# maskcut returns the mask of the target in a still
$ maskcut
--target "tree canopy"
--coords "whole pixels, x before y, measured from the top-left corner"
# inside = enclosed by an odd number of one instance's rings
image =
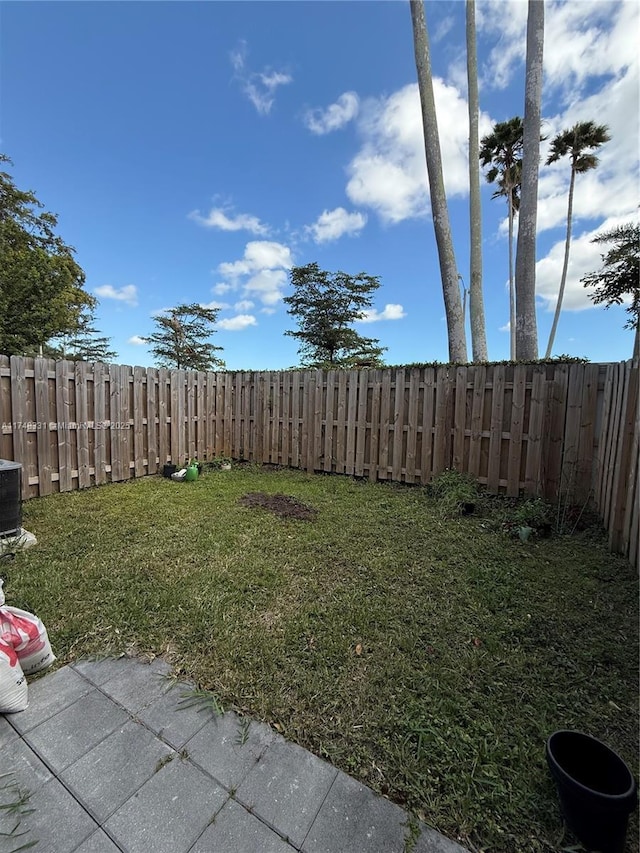
[[[74,250],[56,235],[57,216],[43,210],[43,206],[33,192],[18,190],[8,172],[0,170],[0,318],[0,352],[10,355],[23,353],[43,347],[50,338],[75,332],[83,311],[94,308],[96,299],[84,290],[85,277],[83,271],[74,259]],[[10,158],[0,153],[0,164],[11,164]]]
[[[351,324],[361,318],[366,310],[372,307],[372,294],[380,287],[379,278],[362,273],[353,276],[343,272],[331,273],[320,269],[317,262],[291,269],[290,278],[294,293],[284,298],[288,314],[296,318],[299,330],[284,332],[300,342],[299,352],[303,366],[323,369],[382,365],[381,357],[386,348],[380,347],[378,339],[364,337],[355,331]]]
[[[224,368],[224,361],[214,354],[223,348],[212,344],[209,340],[215,331],[214,326],[219,309],[206,308],[196,303],[178,305],[155,317],[157,331],[145,338],[146,342],[151,344],[151,350],[158,364],[163,367],[204,371]]]
[[[627,223],[602,233],[593,238],[592,242],[600,244],[611,244],[610,248],[602,257],[603,264],[599,270],[588,274],[581,279],[584,287],[596,289],[589,296],[595,304],[604,304],[607,308],[615,304],[620,305],[627,302],[626,309],[629,318],[624,327],[636,330],[635,351],[637,355],[640,327],[640,223]]]
[[[95,327],[95,316],[93,310],[87,309],[80,316],[76,330],[71,334],[62,338],[59,345],[60,357],[81,361],[111,362],[117,359],[118,355],[114,350],[110,349],[110,338],[102,335]]]

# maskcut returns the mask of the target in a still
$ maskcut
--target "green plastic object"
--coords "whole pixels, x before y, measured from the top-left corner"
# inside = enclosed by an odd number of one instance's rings
[[[191,463],[187,468],[185,478],[185,480],[190,481],[195,481],[198,477],[198,468],[197,463]]]

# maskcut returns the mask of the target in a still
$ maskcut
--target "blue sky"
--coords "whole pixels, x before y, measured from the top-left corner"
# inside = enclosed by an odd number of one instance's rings
[[[358,329],[387,347],[388,364],[447,359],[447,340],[439,271],[430,213],[408,2],[66,2],[1,4],[1,60],[0,149],[13,159],[16,185],[34,190],[47,209],[59,214],[59,233],[73,247],[87,276],[87,289],[99,297],[98,327],[109,336],[123,363],[150,365],[154,360],[139,339],[154,329],[153,313],[184,301],[221,306],[215,338],[230,369],[278,369],[297,364],[296,342],[282,333],[295,327],[281,300],[289,292],[288,269],[315,261],[326,269],[380,276],[374,312]],[[574,207],[574,238],[565,305],[553,351],[604,361],[628,358],[633,348],[623,309],[593,308],[578,279],[600,265],[600,250],[589,241],[600,229],[638,218],[638,3],[570,1],[546,3],[544,132],[550,136],[583,119],[608,124],[613,140],[602,149],[599,169],[578,178]],[[458,267],[465,282],[469,278],[466,78],[463,1],[426,3],[440,132]],[[526,3],[519,0],[478,3],[481,132],[523,110]],[[541,170],[538,254],[538,315],[540,351],[546,346],[561,271],[569,171],[567,162]],[[491,198],[492,188],[483,184],[484,279],[489,355],[492,360],[509,358],[506,205]]]

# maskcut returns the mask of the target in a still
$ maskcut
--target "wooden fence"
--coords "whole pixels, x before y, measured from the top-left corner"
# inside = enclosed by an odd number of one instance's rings
[[[640,503],[639,467],[640,421],[639,394],[640,378],[637,360],[633,366],[631,362],[608,365],[605,386],[602,426],[595,470],[594,489],[595,504],[609,533],[609,543],[612,550],[628,555],[630,562],[640,568],[640,547],[639,543]]]
[[[219,455],[298,468],[425,485],[447,467],[470,473],[492,493],[541,495],[554,502],[561,494],[581,503],[594,494],[598,506],[617,531],[611,544],[637,549],[637,525],[628,498],[637,505],[637,474],[629,480],[625,472],[638,456],[637,418],[634,433],[631,365],[572,364],[447,366],[382,370],[209,373],[0,356],[0,457],[22,462],[24,498],[153,474],[169,461],[181,464],[188,458],[209,459]]]

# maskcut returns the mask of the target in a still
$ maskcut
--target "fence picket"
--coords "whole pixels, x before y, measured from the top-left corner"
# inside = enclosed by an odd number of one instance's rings
[[[456,369],[456,385],[454,407],[454,428],[452,465],[455,470],[464,471],[464,454],[465,444],[466,422],[467,390],[467,367],[461,366]]]
[[[325,426],[323,456],[323,470],[331,473],[333,464],[334,430],[334,400],[335,390],[336,370],[327,370],[326,389],[326,396],[324,422]]]
[[[517,497],[520,490],[520,479],[522,462],[524,415],[526,396],[526,386],[527,368],[523,365],[517,365],[513,372],[513,388],[507,475],[507,484],[506,495]]]
[[[490,493],[497,493],[500,485],[500,466],[502,451],[502,440],[504,409],[505,369],[504,365],[495,365],[493,369],[491,417],[487,482],[487,488]]]
[[[38,358],[34,365],[35,404],[37,431],[36,437],[37,445],[38,494],[42,496],[53,493],[51,453],[50,411],[49,388],[49,365],[54,363],[47,360]]]
[[[89,431],[88,394],[89,372],[87,362],[76,362],[75,367],[75,379],[74,383],[76,411],[76,419],[78,487],[82,489],[87,488],[91,485],[89,443]]]

